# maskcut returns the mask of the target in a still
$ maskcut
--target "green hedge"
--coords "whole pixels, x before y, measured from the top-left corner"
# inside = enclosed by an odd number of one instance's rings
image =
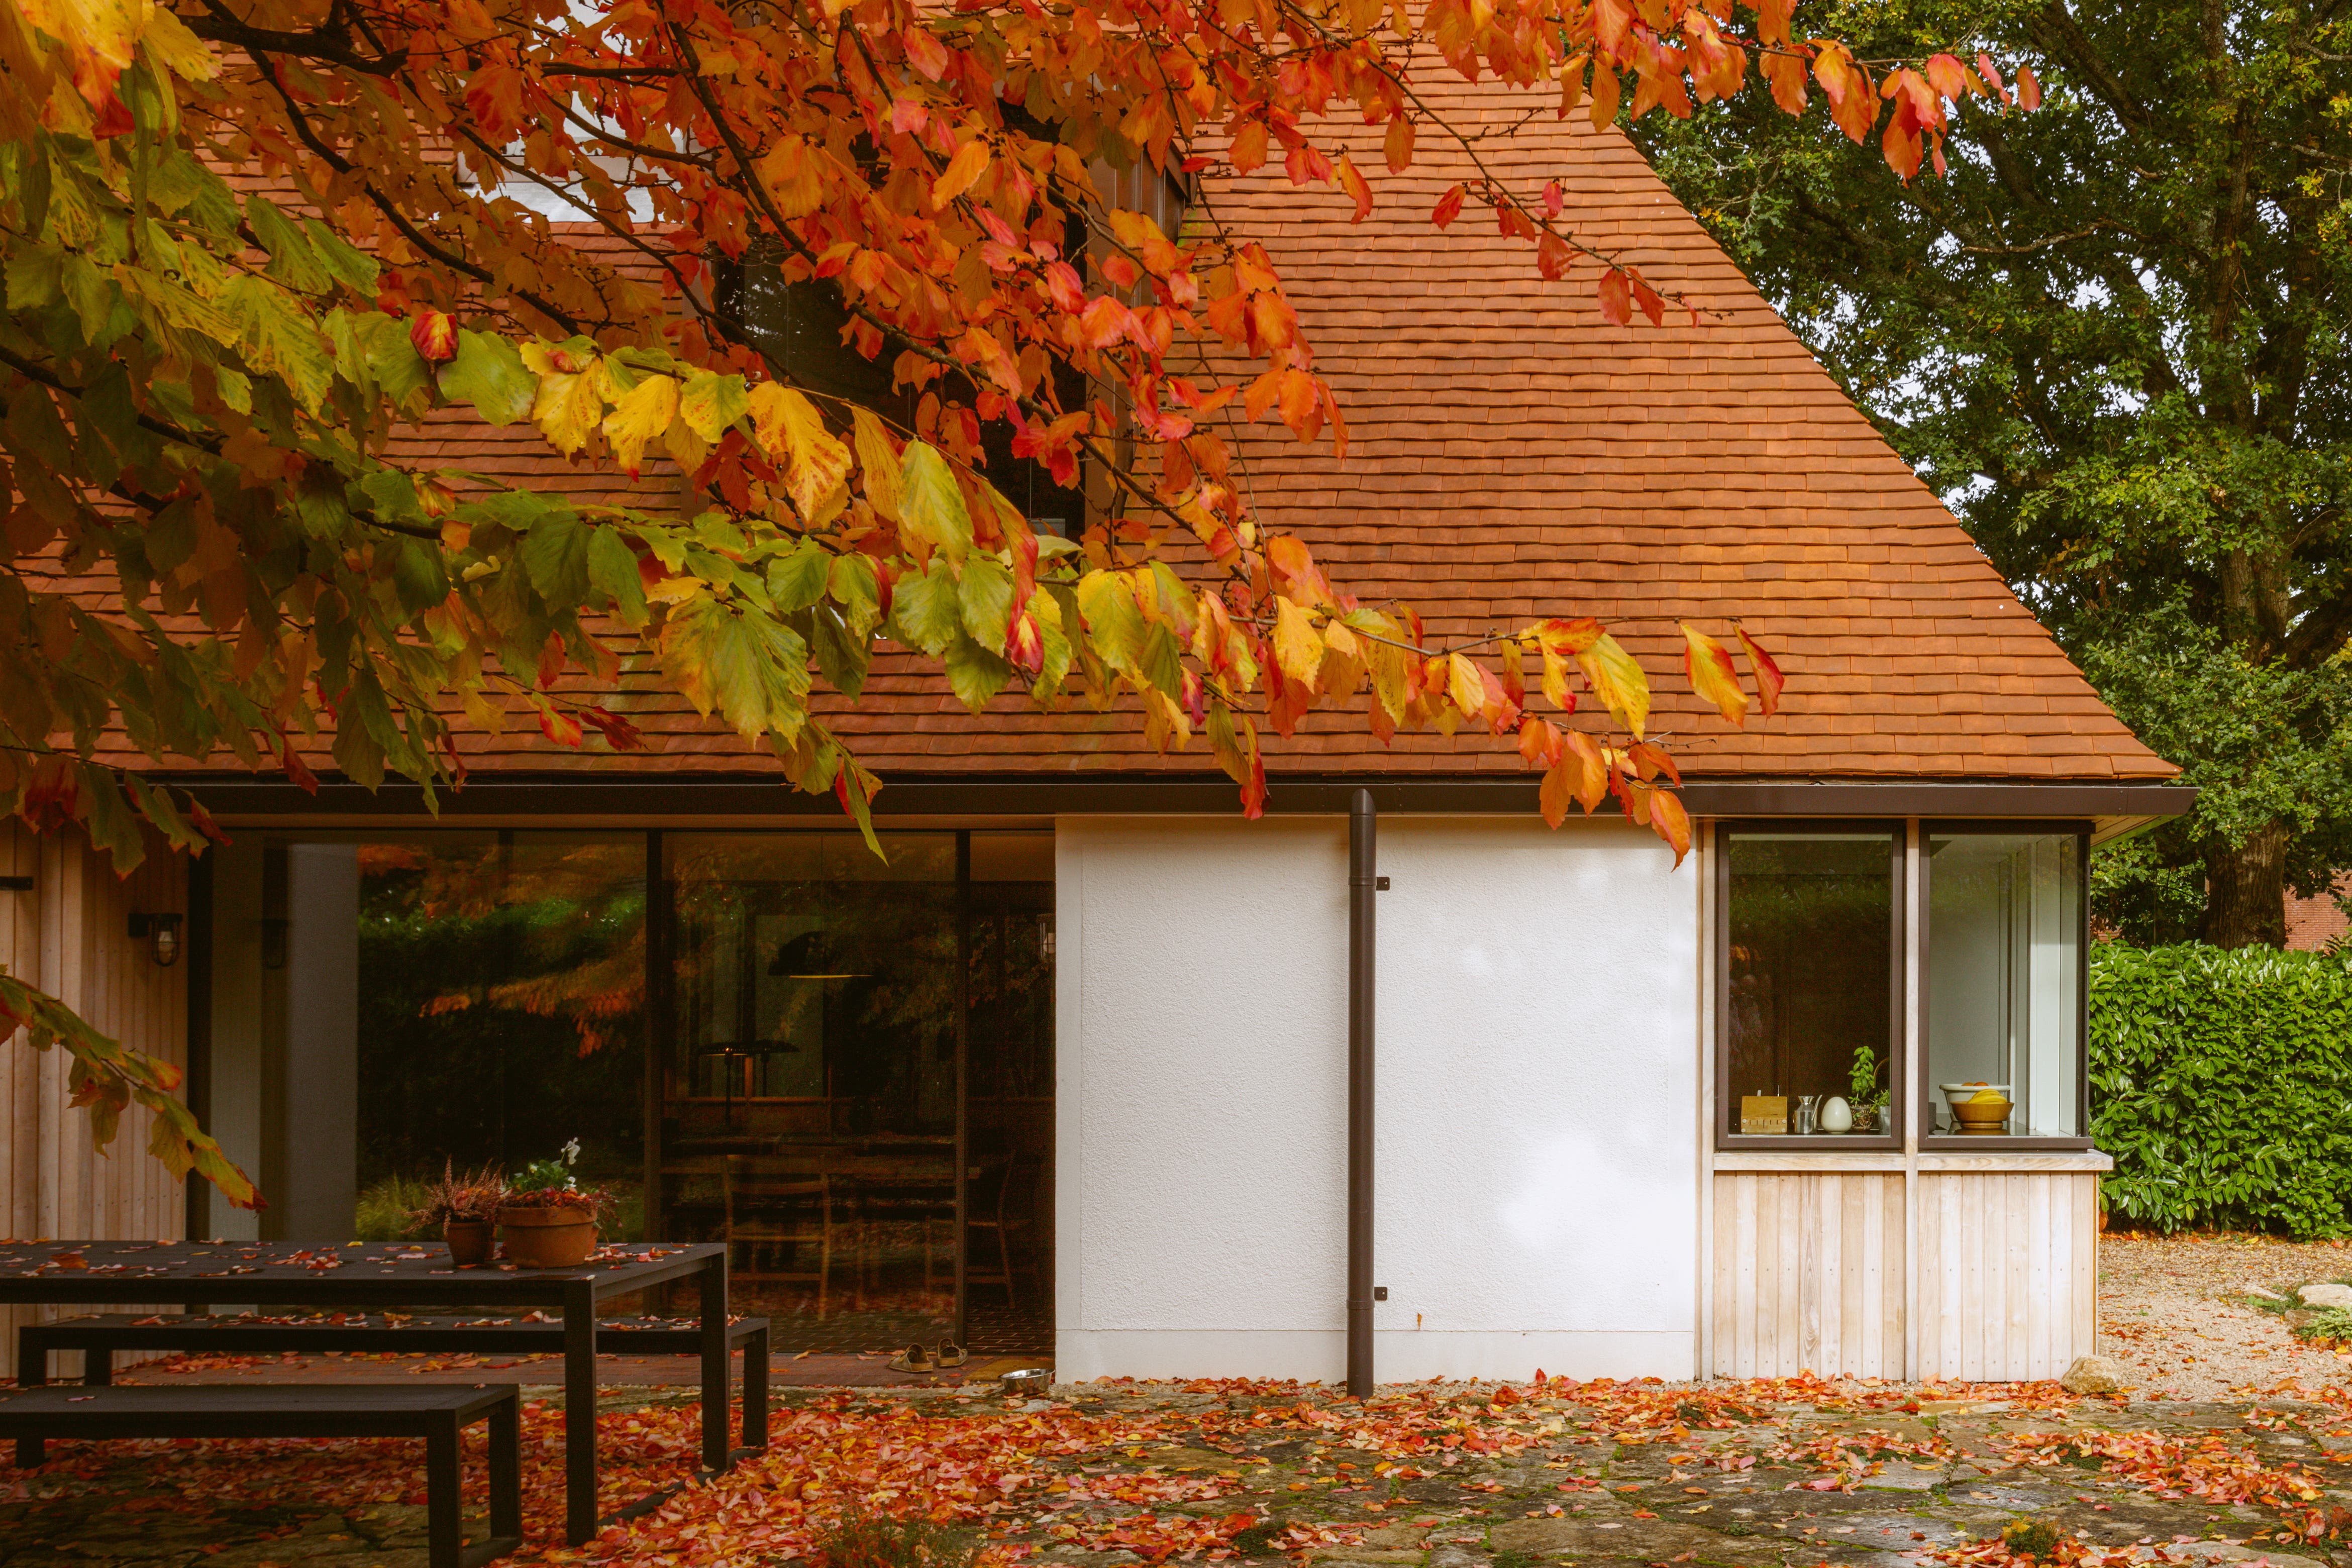
[[[2118,944],[2097,944],[2089,964],[2088,1047],[2093,1129],[2097,1146],[2116,1159],[2103,1188],[2110,1213],[2163,1228],[2212,1224],[2284,1230],[2299,1237],[2339,1235],[2352,1229],[2352,963],[2321,955],[2186,945],[2143,950]]]

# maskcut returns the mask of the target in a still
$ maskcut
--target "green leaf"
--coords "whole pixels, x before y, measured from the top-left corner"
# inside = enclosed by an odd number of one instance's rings
[[[19,178],[17,193],[22,233],[31,240],[38,241],[46,226],[52,186],[52,175],[47,153],[48,138],[38,131],[17,147]]]
[[[950,565],[960,570],[972,541],[971,523],[965,501],[948,461],[928,444],[919,441],[908,444],[901,458],[898,501],[904,526],[917,538],[926,540],[946,555]]]
[[[404,404],[416,392],[431,384],[431,368],[415,350],[403,320],[381,312],[348,313],[337,311],[329,319],[349,338],[358,361],[356,371],[364,372],[394,404]],[[352,367],[346,367],[354,381],[361,379]]]
[[[981,646],[967,635],[960,633],[946,653],[944,664],[950,687],[970,710],[978,714],[1019,672],[1001,656]]]
[[[287,216],[277,204],[257,192],[248,197],[246,206],[246,220],[261,247],[271,258],[265,273],[302,294],[324,293],[332,279],[300,227]]]
[[[817,603],[826,593],[834,554],[817,544],[803,540],[789,552],[774,559],[768,564],[767,586],[778,613],[790,613]]]
[[[867,639],[851,632],[833,606],[820,604],[812,612],[812,644],[820,672],[835,689],[853,699],[860,695],[869,663],[870,644]]]
[[[679,399],[678,414],[705,442],[716,443],[727,428],[747,413],[748,397],[742,376],[707,372],[692,376],[685,384]]]
[[[944,562],[935,559],[929,572],[920,577],[908,575],[895,586],[891,613],[898,640],[932,655],[943,652],[961,631],[961,611],[956,583]]]
[[[977,553],[967,560],[961,585],[961,623],[968,633],[983,647],[1000,650],[1005,646],[1011,611],[1012,578],[1008,569],[992,557]]]
[[[834,557],[830,562],[828,590],[833,600],[841,606],[846,624],[861,634],[872,629],[879,613],[878,596],[879,580],[871,558],[853,552]]]
[[[593,530],[569,512],[553,511],[534,521],[520,548],[520,558],[532,587],[551,610],[561,612],[577,608],[587,600],[590,583],[590,549]]]
[[[632,630],[642,628],[648,619],[648,607],[637,558],[621,534],[611,527],[592,528],[587,555],[589,580],[593,590],[611,602],[614,615]]]
[[[85,340],[94,347],[102,347],[112,340],[106,329],[120,291],[112,277],[100,270],[81,253],[68,254],[61,262],[60,279],[63,295],[78,319]]]
[[[741,615],[706,594],[674,607],[665,624],[659,653],[665,668],[702,714],[719,713],[740,735],[795,735],[806,719],[806,698],[811,686],[807,644],[787,626],[766,617]]]
[[[526,367],[516,346],[499,336],[460,329],[457,354],[439,373],[441,393],[452,402],[470,402],[488,423],[500,427],[529,416],[539,391],[538,378]]]
[[[66,253],[58,247],[44,246],[13,250],[5,260],[5,281],[8,308],[19,313],[40,309],[62,300],[61,270]]]
[[[280,378],[301,408],[319,413],[332,381],[332,364],[314,324],[293,307],[281,291],[261,278],[247,274],[231,282],[218,301],[238,329],[238,350],[251,368]]]
[[[305,218],[303,227],[306,237],[326,271],[357,294],[373,300],[378,291],[380,268],[373,258],[343,240],[317,218]]]

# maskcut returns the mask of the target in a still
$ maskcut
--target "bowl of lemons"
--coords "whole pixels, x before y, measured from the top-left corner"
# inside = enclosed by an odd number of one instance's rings
[[[1941,1083],[1953,1117],[1962,1134],[1996,1135],[2005,1132],[2013,1105],[2008,1085],[1985,1082]]]

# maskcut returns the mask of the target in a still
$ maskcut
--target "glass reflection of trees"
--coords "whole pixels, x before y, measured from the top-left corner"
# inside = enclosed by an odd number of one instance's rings
[[[1855,1051],[1866,1045],[1886,1060],[1891,1043],[1893,880],[1890,841],[1885,834],[1833,837],[1733,833],[1729,838],[1728,987],[1727,1011],[1729,1081],[1720,1090],[1731,1128],[1738,1129],[1738,1101],[1743,1095],[1846,1095]]]
[[[886,834],[878,862],[855,834],[807,833],[770,835],[673,835],[667,845],[677,903],[676,1022],[669,1092],[685,1117],[675,1132],[688,1143],[709,1137],[950,1133],[954,1124],[956,866],[953,834]]]
[[[454,1164],[520,1166],[579,1137],[583,1176],[626,1196],[642,1181],[646,897],[643,838],[514,832],[366,844],[360,847],[359,1177],[362,1189],[387,1194]],[[625,1200],[616,1233],[638,1235],[637,1204]]]

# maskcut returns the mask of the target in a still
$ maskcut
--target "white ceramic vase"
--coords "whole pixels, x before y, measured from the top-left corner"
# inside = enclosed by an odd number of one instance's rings
[[[1832,1134],[1843,1134],[1851,1131],[1853,1124],[1853,1113],[1847,1102],[1842,1097],[1831,1096],[1822,1104],[1818,1115],[1818,1126],[1822,1132]]]

